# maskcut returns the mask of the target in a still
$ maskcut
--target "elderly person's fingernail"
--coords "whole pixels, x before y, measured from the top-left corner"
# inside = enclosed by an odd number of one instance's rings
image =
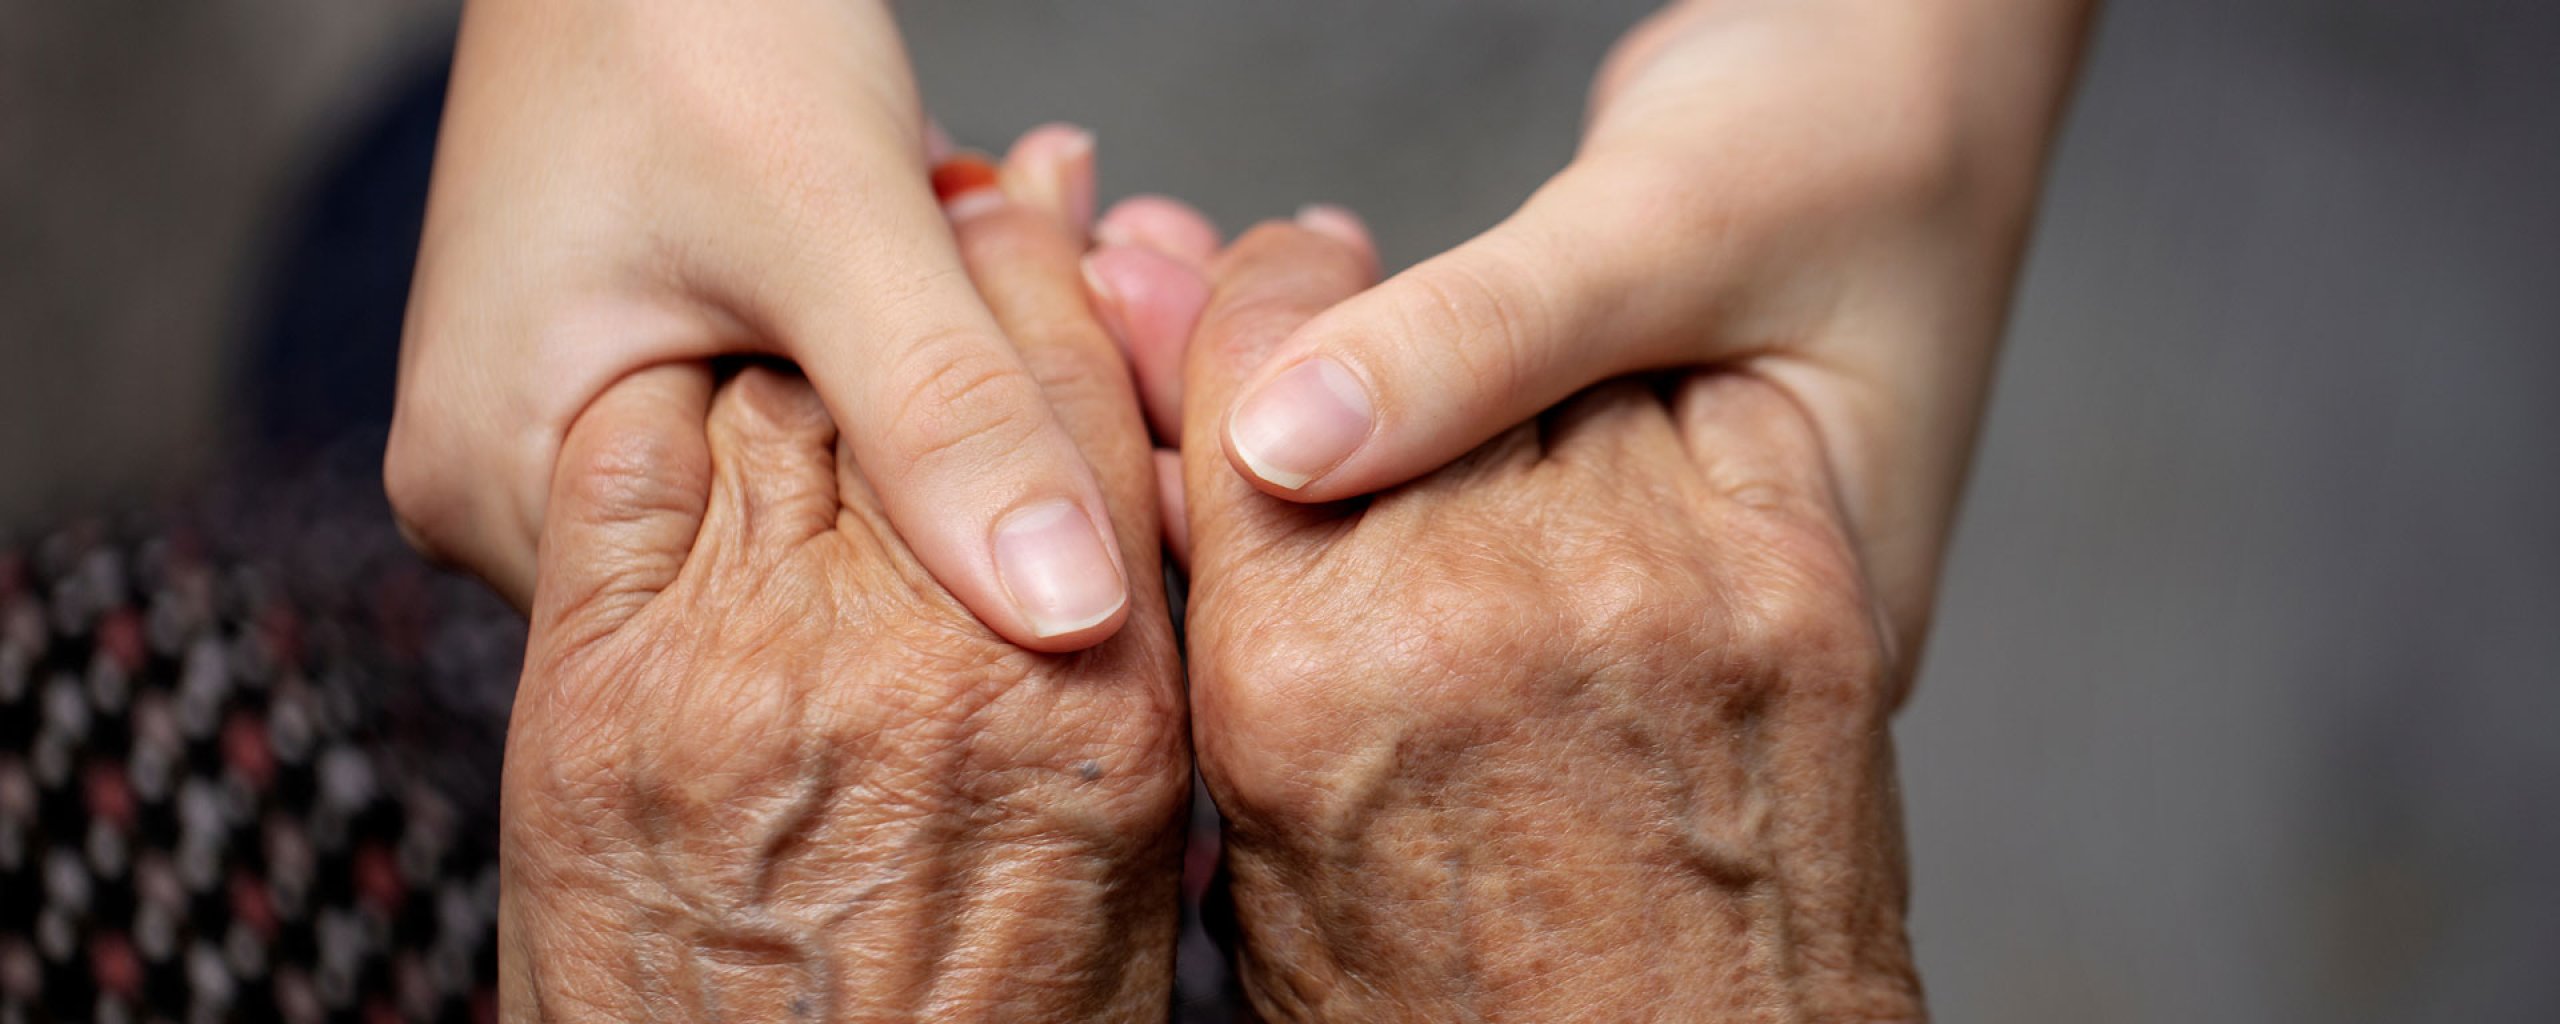
[[[992,538],[998,574],[1012,601],[1038,635],[1045,638],[1079,632],[1108,620],[1126,602],[1126,586],[1116,561],[1092,519],[1075,502],[1057,500],[1038,503],[1012,513],[999,523]]]
[[[1143,248],[1168,256],[1195,268],[1204,267],[1219,253],[1220,239],[1214,225],[1192,208],[1178,201],[1154,194],[1127,198],[1115,203],[1093,228],[1094,241],[1103,245]]]
[[[1080,231],[1092,224],[1094,197],[1094,137],[1090,132],[1070,124],[1043,125],[1026,134],[1007,161],[1005,183],[1015,197],[1066,217]]]
[[[1343,207],[1329,204],[1309,204],[1300,208],[1295,217],[1296,223],[1307,229],[1364,250],[1371,245],[1370,236],[1365,223],[1355,214]]]
[[[949,219],[957,223],[1003,204],[1006,200],[1000,189],[1001,179],[999,170],[992,162],[976,154],[963,153],[940,162],[931,171],[931,184]]]
[[[1253,391],[1237,406],[1227,429],[1232,448],[1254,476],[1282,489],[1295,490],[1334,468],[1364,443],[1374,428],[1373,403],[1359,379],[1336,361],[1319,355],[1288,369]]]

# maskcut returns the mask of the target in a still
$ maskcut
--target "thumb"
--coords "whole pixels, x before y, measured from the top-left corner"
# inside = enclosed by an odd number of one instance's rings
[[[883,173],[862,178],[870,191],[856,213],[859,225],[824,239],[793,236],[763,267],[757,286],[788,354],[799,363],[842,431],[840,436],[901,540],[939,584],[997,634],[1026,649],[1055,653],[1091,648],[1117,631],[1128,616],[1128,579],[1101,485],[1019,349],[973,285],[952,234],[951,221],[987,214],[1003,200],[970,187],[937,206],[924,176]],[[1063,127],[1036,132],[1043,141],[1017,163],[1041,163],[1036,173],[1001,172],[979,164],[957,184],[981,186],[1015,178],[1058,209],[1083,209],[1093,181],[1091,138]]]
[[[1593,383],[1621,374],[1710,358],[1690,344],[1710,302],[1693,233],[1671,226],[1638,187],[1649,175],[1622,173],[1604,166],[1577,165],[1549,183],[1518,212],[1489,231],[1330,309],[1294,333],[1242,386],[1225,422],[1224,442],[1238,469],[1268,493],[1300,501],[1334,501],[1401,483],[1439,467]]]
[[[1228,407],[1240,383],[1306,320],[1374,282],[1375,256],[1347,213],[1329,210],[1302,215],[1298,224],[1268,223],[1246,234],[1216,260],[1210,271],[1212,292],[1185,353],[1187,412],[1180,453],[1190,563],[1203,566],[1235,565],[1253,559],[1256,552],[1336,513],[1332,510],[1272,501],[1232,469],[1216,438],[1221,429],[1212,411]],[[1198,579],[1199,586],[1215,585],[1213,572]]]
[[[607,388],[571,424],[558,455],[539,545],[533,616],[539,633],[559,630],[562,619],[579,618],[582,631],[610,631],[641,602],[673,582],[691,552],[708,505],[712,483],[712,459],[705,432],[712,392],[712,370],[703,363],[663,364],[636,372]]]

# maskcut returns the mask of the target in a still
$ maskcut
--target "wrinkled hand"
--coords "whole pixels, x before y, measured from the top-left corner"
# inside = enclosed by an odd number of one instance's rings
[[[1062,207],[973,200],[958,237],[977,282],[1101,480],[1132,574],[1130,626],[1099,647],[1071,656],[1027,653],[984,629],[901,541],[870,479],[807,382],[753,367],[720,384],[694,365],[652,368],[614,385],[577,419],[562,447],[544,528],[533,634],[505,761],[501,959],[502,1002],[510,1020],[1163,1020],[1169,991],[1181,816],[1190,786],[1181,681],[1155,560],[1158,533],[1145,435],[1125,370],[1087,308],[1076,266],[1082,241]]]
[[[1000,636],[1042,651],[1080,650],[1111,634],[1126,614],[1121,555],[1109,530],[1050,531],[1032,543],[1009,529],[1064,505],[1102,522],[1102,492],[1035,380],[966,274],[927,174],[924,120],[886,0],[761,0],[752,4],[630,3],[613,0],[472,0],[464,17],[406,331],[385,482],[406,529],[425,549],[482,575],[521,606],[529,597],[554,461],[569,423],[618,380],[647,367],[746,353],[786,357],[805,371],[916,562]],[[1024,143],[1053,174],[1019,178],[1081,225],[1090,199],[1090,137],[1056,129]]]
[[[1597,382],[1631,372],[1710,365],[1749,372],[1780,385],[1804,406],[1836,471],[1848,523],[1905,647],[1923,633],[1947,522],[1962,478],[2049,136],[2075,57],[2087,0],[1964,0],[1884,5],[1826,0],[1684,0],[1642,25],[1617,48],[1595,87],[1587,130],[1574,161],[1499,226],[1313,319],[1252,374],[1218,438],[1238,468],[1276,497],[1325,502],[1372,492],[1434,470]]]
[[[1266,1016],[1287,1020],[1909,1021],[1924,1017],[1902,922],[1906,886],[1886,721],[1899,698],[1875,600],[1847,534],[1813,418],[1781,388],[1749,372],[1707,371],[1657,385],[1610,383],[1414,482],[1357,503],[1305,506],[1267,497],[1234,471],[1218,444],[1218,407],[1304,321],[1370,283],[1375,264],[1355,226],[1325,214],[1313,226],[1258,228],[1213,265],[1214,294],[1190,342],[1183,462],[1193,577],[1188,616],[1191,690],[1200,767],[1228,823],[1226,849],[1249,993]]]

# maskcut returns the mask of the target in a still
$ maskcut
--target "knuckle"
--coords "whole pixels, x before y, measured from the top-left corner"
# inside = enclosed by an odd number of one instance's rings
[[[1863,719],[1882,715],[1892,704],[1886,649],[1880,623],[1855,564],[1836,534],[1780,524],[1760,538],[1761,552],[1747,567],[1750,577],[1729,599],[1733,648],[1756,666],[1771,697],[1795,703],[1807,703]]]
[[[1451,363],[1474,388],[1489,392],[1508,392],[1527,380],[1535,363],[1534,346],[1546,336],[1552,319],[1543,290],[1522,284],[1535,278],[1520,272],[1519,260],[1505,245],[1490,242],[1471,251],[1467,259],[1449,261],[1414,274],[1409,280],[1415,300],[1408,306],[1404,336],[1417,346],[1443,349]]]
[[[913,382],[894,409],[889,445],[897,465],[910,472],[929,472],[946,463],[976,465],[1000,453],[1022,448],[1046,427],[1045,411],[1021,365],[975,332],[953,331],[926,339],[905,359]]]
[[[1352,691],[1365,675],[1314,631],[1302,629],[1255,629],[1253,644],[1203,641],[1198,647],[1210,655],[1190,664],[1196,713],[1201,719],[1198,756],[1202,772],[1228,815],[1264,822],[1313,818],[1357,744],[1356,733],[1375,724],[1361,721],[1355,709],[1363,703]],[[1212,638],[1225,630],[1213,627],[1206,631]]]
[[[680,468],[688,455],[674,439],[658,432],[632,431],[586,440],[561,469],[562,502],[555,505],[554,514],[580,516],[599,524],[629,522],[661,514],[686,514],[700,510],[707,500],[705,474],[686,472]]]
[[[1384,753],[1477,732],[1488,722],[1519,722],[1548,696],[1539,687],[1558,678],[1559,655],[1531,638],[1551,635],[1561,621],[1556,607],[1517,575],[1460,560],[1413,579],[1372,584],[1372,592],[1338,604],[1363,611],[1337,614],[1215,609],[1215,593],[1199,595],[1209,616],[1194,622],[1193,691],[1200,716],[1202,770],[1221,791],[1222,807],[1263,822],[1327,821],[1366,786]]]
[[[1667,559],[1630,533],[1610,533],[1580,560],[1588,568],[1568,592],[1578,632],[1588,642],[1613,649],[1651,652],[1678,648],[1693,632],[1701,616],[1714,614],[1717,599],[1703,571],[1683,560]]]
[[[1116,357],[1111,343],[1091,321],[1071,323],[1049,323],[1029,326],[1021,340],[1022,356],[1036,382],[1054,402],[1065,396],[1107,394],[1109,388],[1125,386],[1128,376],[1125,364]]]
[[[865,306],[886,324],[921,324],[930,325],[914,334],[906,349],[911,358],[947,346],[964,349],[988,346],[994,341],[983,332],[960,324],[938,321],[941,311],[949,308],[953,297],[973,296],[976,288],[965,266],[937,261],[930,267],[900,269],[895,273],[871,273],[866,283]],[[830,235],[833,244],[860,246],[861,238]]]

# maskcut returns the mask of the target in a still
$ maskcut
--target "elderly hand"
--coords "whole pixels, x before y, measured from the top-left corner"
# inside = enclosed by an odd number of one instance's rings
[[[748,353],[786,357],[804,370],[916,563],[998,634],[1035,650],[1081,650],[1117,630],[1127,610],[1122,558],[1093,475],[996,318],[970,284],[926,171],[926,128],[887,0],[760,0],[754,3],[630,3],[617,0],[471,0],[464,18],[406,330],[385,482],[405,528],[425,549],[480,574],[521,606],[533,590],[536,543],[563,433],[588,404],[622,378],[649,367]],[[1090,137],[1050,131],[1028,150],[1046,170],[1089,166]],[[1043,194],[1054,207],[1091,200],[1070,188]]]
[[[1619,46],[1597,83],[1578,156],[1510,218],[1484,234],[1310,320],[1239,390],[1217,442],[1271,495],[1324,502],[1372,492],[1432,471],[1598,381],[1632,372],[1709,365],[1748,372],[1785,389],[1815,427],[1838,480],[1847,523],[1905,648],[1923,633],[1947,521],[1961,480],[2054,118],[2073,64],[2088,0],[1970,0],[1885,4],[1814,0],[1683,0],[1639,28]]]
[[[1355,222],[1321,210],[1300,227],[1261,227],[1214,263],[1214,295],[1190,340],[1183,464],[1191,549],[1190,676],[1200,767],[1222,811],[1248,991],[1266,1017],[1340,1020],[1916,1020],[1925,1016],[1902,924],[1905,885],[1887,721],[1899,698],[1876,599],[1848,536],[1813,417],[1782,388],[1748,371],[1706,371],[1658,385],[1611,383],[1503,435],[1452,465],[1364,502],[1312,506],[1272,499],[1236,473],[1218,444],[1218,408],[1301,323],[1368,284],[1375,265]]]
[[[1158,531],[1145,435],[1126,373],[1083,298],[1070,193],[1019,151],[1007,173],[1016,195],[958,203],[960,249],[1000,322],[1099,479],[1131,571],[1129,626],[1101,646],[1069,657],[1026,652],[985,629],[899,537],[877,488],[807,382],[756,366],[720,384],[696,365],[651,368],[608,388],[566,433],[545,519],[533,633],[505,761],[501,988],[509,1020],[1163,1020],[1170,986],[1179,829],[1190,786],[1181,682],[1155,559]],[[1069,511],[1036,526],[1071,530]]]

